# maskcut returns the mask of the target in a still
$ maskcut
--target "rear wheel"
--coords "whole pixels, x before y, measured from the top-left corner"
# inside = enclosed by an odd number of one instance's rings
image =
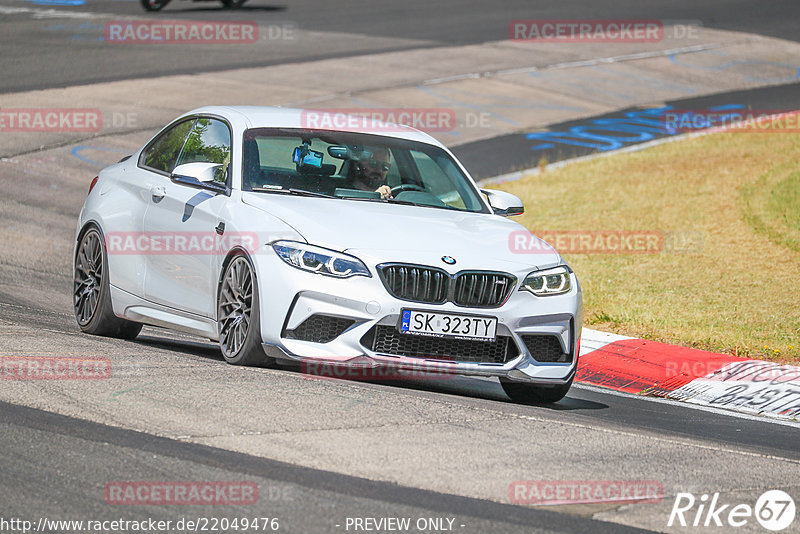
[[[110,296],[109,277],[107,266],[107,257],[101,233],[96,227],[91,227],[82,235],[75,258],[73,293],[74,311],[78,324],[82,331],[90,334],[128,339],[134,339],[142,328],[141,324],[122,319],[114,315]]]
[[[506,394],[515,402],[522,403],[554,403],[559,401],[565,397],[571,387],[574,375],[566,384],[551,386],[534,385],[520,382],[516,382],[501,380],[501,385]]]
[[[218,299],[218,318],[220,347],[226,362],[236,365],[254,365],[271,366],[275,364],[275,360],[266,356],[261,344],[259,300],[258,288],[253,266],[244,254],[238,254],[228,263],[223,277]]]

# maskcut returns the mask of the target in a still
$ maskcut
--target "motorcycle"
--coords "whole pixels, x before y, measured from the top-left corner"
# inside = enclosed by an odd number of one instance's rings
[[[141,3],[145,10],[153,12],[159,11],[165,7],[171,0],[140,0]],[[237,8],[243,5],[246,0],[221,0],[224,7],[231,9]],[[203,0],[193,0],[196,1],[205,1]]]

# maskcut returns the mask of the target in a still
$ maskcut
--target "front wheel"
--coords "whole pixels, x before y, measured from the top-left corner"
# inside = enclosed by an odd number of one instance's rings
[[[244,254],[237,254],[227,265],[220,288],[217,308],[218,312],[219,340],[221,351],[226,362],[235,365],[251,365],[274,366],[275,360],[266,356],[261,343],[260,324],[259,295],[257,282],[252,264]]]
[[[535,385],[526,383],[501,380],[501,385],[506,394],[515,402],[525,404],[554,403],[559,401],[565,397],[569,390],[572,384],[574,376],[567,383],[562,385],[549,386]]]
[[[96,227],[90,227],[82,236],[75,256],[74,267],[73,297],[74,313],[79,326],[82,331],[90,334],[128,339],[134,339],[142,328],[141,324],[122,319],[114,315],[110,295],[108,263],[102,235]]]
[[[145,10],[154,12],[160,10],[168,4],[170,0],[140,0],[141,3]]]

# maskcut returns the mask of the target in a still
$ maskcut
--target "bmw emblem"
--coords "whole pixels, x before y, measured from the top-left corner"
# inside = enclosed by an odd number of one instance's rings
[[[454,258],[450,256],[444,256],[441,258],[443,262],[449,265],[454,265],[456,262],[455,258]]]

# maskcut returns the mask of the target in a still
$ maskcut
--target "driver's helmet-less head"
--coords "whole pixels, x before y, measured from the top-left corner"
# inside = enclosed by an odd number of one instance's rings
[[[354,161],[356,170],[359,174],[361,178],[371,186],[379,187],[384,184],[386,174],[391,166],[391,155],[389,150],[384,147],[371,147],[365,146],[359,151],[355,153]]]

